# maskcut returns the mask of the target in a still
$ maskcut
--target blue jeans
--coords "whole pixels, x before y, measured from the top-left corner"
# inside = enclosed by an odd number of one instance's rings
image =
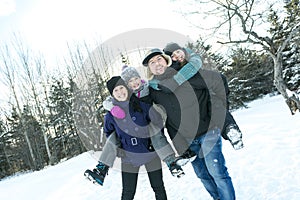
[[[206,189],[209,193],[214,199],[227,200],[235,200],[235,193],[233,185],[225,164],[225,160],[222,151],[222,141],[219,129],[214,129],[209,131],[205,134],[193,140],[190,147],[197,155],[196,159],[191,163],[197,176],[201,181]]]

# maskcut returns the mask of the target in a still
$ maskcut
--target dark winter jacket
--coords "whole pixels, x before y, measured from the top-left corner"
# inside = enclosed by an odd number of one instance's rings
[[[190,80],[189,78],[189,82],[194,89],[208,89],[210,97],[211,105],[210,109],[211,121],[210,129],[216,127],[220,128],[222,130],[226,116],[226,114],[228,106],[228,102],[227,95],[229,94],[229,90],[227,81],[225,76],[218,72],[210,70],[204,69],[200,69]],[[177,70],[177,71],[181,69],[181,68],[176,61],[171,67]]]
[[[173,133],[168,133],[176,135],[177,131],[188,140],[192,140],[196,137],[200,136],[206,133],[210,126],[211,104],[210,99],[209,92],[201,76],[197,72],[197,74],[186,82],[181,85],[172,93],[164,93],[163,91],[150,88],[150,93],[151,97],[155,103],[162,105],[166,111],[167,115],[166,128]],[[162,80],[166,79],[173,76],[177,71],[171,68],[167,68],[166,72],[162,75],[158,76],[154,76],[155,79]]]
[[[224,124],[224,123],[226,116],[228,102],[227,101],[227,93],[229,93],[228,85],[224,82],[224,78],[225,78],[221,73],[210,70],[201,69],[196,77],[198,77],[204,81],[209,91],[211,105],[210,116],[211,114],[211,119],[210,128],[219,127],[222,131]],[[191,84],[193,88],[197,87],[198,82],[197,80],[199,79],[194,79],[189,83]]]
[[[139,103],[139,107],[142,112],[137,111],[128,101],[123,102],[113,101],[114,105],[118,105],[125,111],[126,115],[125,119],[120,119],[114,118],[112,114],[109,112],[105,115],[104,122],[104,131],[107,137],[113,132],[115,131],[121,143],[121,148],[125,150],[125,156],[121,158],[123,162],[131,164],[134,166],[140,166],[147,163],[158,155],[150,149],[150,144],[151,144],[149,136],[148,125],[150,121],[159,127],[163,127],[163,122],[160,115],[153,109],[150,109],[151,105],[142,102],[136,101],[136,103]]]

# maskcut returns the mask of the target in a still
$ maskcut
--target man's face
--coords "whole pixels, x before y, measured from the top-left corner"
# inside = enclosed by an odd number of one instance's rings
[[[149,60],[148,65],[149,68],[151,72],[155,75],[159,75],[164,74],[165,71],[167,67],[167,62],[162,55],[157,55],[153,57]]]
[[[128,98],[128,92],[127,88],[123,85],[119,85],[117,86],[113,89],[113,93],[112,94],[114,98],[118,101],[126,101]]]
[[[173,61],[177,61],[181,63],[185,61],[185,54],[183,50],[182,49],[178,49],[176,50],[172,53],[171,57]]]
[[[137,90],[141,87],[142,83],[141,78],[139,77],[135,77],[131,78],[128,82],[128,87],[134,91]]]

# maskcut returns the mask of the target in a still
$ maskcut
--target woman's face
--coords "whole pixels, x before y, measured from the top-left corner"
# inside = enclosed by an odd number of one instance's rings
[[[177,49],[179,50],[175,50],[172,54],[171,57],[173,61],[177,61],[181,63],[185,61],[185,54],[183,50],[181,49]]]
[[[164,74],[165,71],[167,67],[167,62],[162,55],[157,55],[153,57],[149,60],[148,65],[149,68],[151,72],[155,75],[159,75]]]
[[[117,86],[113,89],[113,93],[112,94],[114,98],[118,101],[126,101],[128,98],[128,92],[127,88],[123,85],[119,85]]]
[[[134,90],[134,91],[139,89],[141,87],[142,83],[141,78],[139,77],[135,77],[131,78],[128,82],[128,87],[133,90]]]

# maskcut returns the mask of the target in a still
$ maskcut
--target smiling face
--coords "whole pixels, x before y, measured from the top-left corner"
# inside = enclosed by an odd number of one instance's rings
[[[113,89],[113,93],[112,94],[114,98],[118,101],[126,101],[128,98],[128,92],[127,88],[123,85],[119,85],[117,86]]]
[[[179,61],[177,62],[183,63],[185,60],[185,53],[182,49],[178,49],[176,50],[172,53],[171,57],[173,61]]]
[[[134,77],[130,79],[129,79],[128,83],[128,87],[134,91],[138,90],[142,85],[142,82],[140,77]]]
[[[165,71],[167,67],[167,62],[163,56],[161,55],[157,55],[153,57],[149,60],[148,65],[148,66],[150,70],[153,74],[154,75],[159,75],[164,74]]]

